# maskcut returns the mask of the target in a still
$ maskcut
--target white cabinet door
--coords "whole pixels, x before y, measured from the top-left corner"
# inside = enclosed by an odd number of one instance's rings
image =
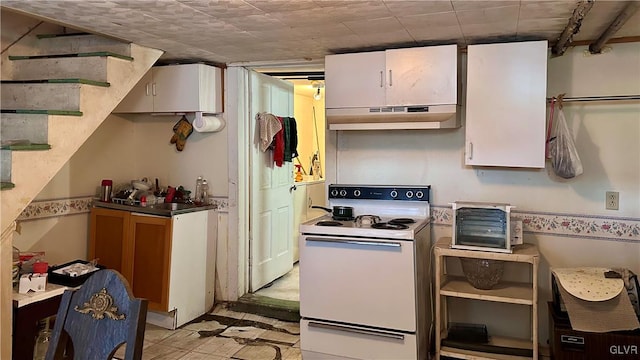
[[[325,108],[332,108],[369,107],[385,104],[385,54],[383,50],[375,52],[331,55],[325,57],[325,80],[326,88],[331,90],[326,92]]]
[[[125,98],[114,111],[114,113],[189,112],[195,112],[218,113],[222,112],[222,69],[202,64],[185,64],[181,65],[160,66],[152,68]]]
[[[466,117],[466,148],[465,161],[466,165],[542,168],[545,166],[545,128],[547,61],[547,41],[474,45],[468,46]]]
[[[457,104],[457,45],[439,46],[386,50],[386,105],[392,106]]]
[[[144,76],[119,104],[113,112],[114,113],[138,113],[153,112],[153,67]]]

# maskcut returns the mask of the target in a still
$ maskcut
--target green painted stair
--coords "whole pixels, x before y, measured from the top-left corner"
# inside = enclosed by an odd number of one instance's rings
[[[101,81],[97,81],[88,79],[76,78],[67,78],[63,79],[44,79],[22,80],[4,80],[0,81],[0,84],[46,84],[44,83],[53,84],[63,83],[68,84],[81,84],[97,86],[104,87],[109,87],[111,83]]]
[[[8,60],[25,60],[48,59],[72,58],[75,57],[113,57],[131,61],[134,60],[133,57],[110,52],[104,51],[99,52],[90,52],[67,54],[62,54],[40,55],[10,55]]]
[[[0,113],[23,114],[36,114],[57,115],[80,116],[84,115],[81,111],[61,110],[40,110],[18,109],[1,109]]]

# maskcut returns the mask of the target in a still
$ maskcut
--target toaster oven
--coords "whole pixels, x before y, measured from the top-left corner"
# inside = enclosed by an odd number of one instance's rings
[[[452,203],[453,213],[453,221],[452,248],[472,250],[511,253],[513,245],[522,243],[522,223],[511,219],[511,210],[513,206],[501,203],[471,202],[466,202],[458,201]]]

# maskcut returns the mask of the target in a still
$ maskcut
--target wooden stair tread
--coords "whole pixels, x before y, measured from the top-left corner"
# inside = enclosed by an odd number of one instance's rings
[[[37,59],[60,58],[83,57],[102,57],[106,56],[118,58],[132,61],[133,57],[128,56],[114,53],[110,52],[89,52],[85,53],[64,54],[40,55],[20,56],[16,56],[10,55],[9,58],[11,60],[22,60]]]
[[[52,79],[30,80],[4,80],[0,81],[0,83],[5,84],[23,84],[46,83],[75,83],[105,87],[109,87],[111,83],[98,81],[88,79],[76,78],[67,78],[65,79]]]
[[[89,35],[93,35],[90,33],[85,32],[81,32],[79,33],[73,33],[53,34],[38,34],[36,35],[38,39],[52,38],[61,37],[76,36]]]
[[[11,189],[15,187],[15,184],[10,182],[0,182],[0,190],[7,190]]]
[[[0,112],[1,113],[28,114],[36,114],[57,115],[80,116],[84,115],[81,111],[67,110],[40,110],[18,109],[1,109]]]
[[[50,144],[11,144],[9,145],[0,146],[0,149],[4,150],[19,151],[39,151],[52,149]]]

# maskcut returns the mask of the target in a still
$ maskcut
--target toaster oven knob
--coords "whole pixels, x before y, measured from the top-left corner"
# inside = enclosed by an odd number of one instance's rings
[[[359,197],[361,195],[361,191],[357,189],[355,190],[354,190],[353,194],[355,197]]]
[[[344,197],[344,195],[345,197],[347,193],[346,190],[342,189],[344,190],[340,190],[340,196]]]
[[[338,195],[338,190],[334,189],[332,190],[331,191],[331,195],[335,197],[336,196]]]
[[[410,199],[411,198],[413,197],[414,193],[411,191],[407,191],[406,193],[406,197]]]
[[[423,198],[424,194],[422,191],[417,191],[416,193],[416,197],[420,199]]]
[[[396,190],[392,190],[390,193],[390,195],[392,198],[396,198],[398,194]]]

